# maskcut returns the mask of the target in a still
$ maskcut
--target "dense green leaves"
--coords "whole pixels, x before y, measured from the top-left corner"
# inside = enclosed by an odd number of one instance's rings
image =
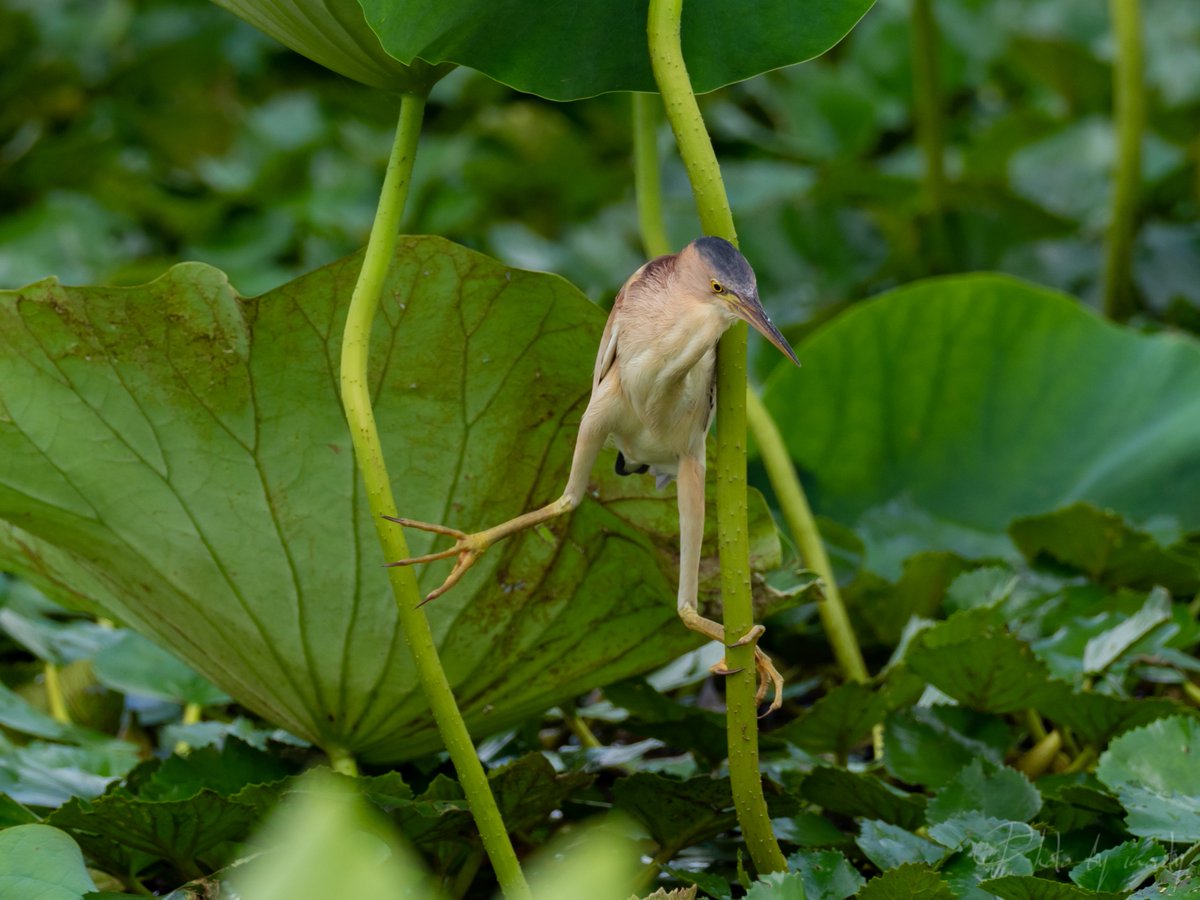
[[[1112,327],[1064,296],[1012,279],[979,275],[924,283],[901,289],[849,312],[799,346],[803,370],[780,368],[767,385],[766,402],[781,424],[792,456],[812,476],[814,506],[846,525],[859,522],[874,508],[902,500],[908,507],[903,544],[867,536],[867,566],[884,573],[897,571],[899,559],[919,549],[954,549],[966,555],[980,556],[979,536],[1002,535],[1014,518],[1045,512],[1081,498],[1135,520],[1167,516],[1184,528],[1200,527],[1200,470],[1192,463],[1200,452],[1200,346],[1167,334],[1149,336]],[[803,418],[787,413],[802,408]]]
[[[556,100],[571,100],[611,91],[655,91],[646,44],[647,2],[550,5],[520,0],[491,3],[474,0],[450,0],[432,8],[415,0],[359,0],[368,20],[386,50],[401,61],[451,62],[475,68],[512,87]],[[875,0],[804,0],[799,9],[793,1],[769,0],[756,6],[753,16],[742,15],[736,8],[711,0],[688,3],[682,22],[685,59],[694,88],[702,92],[819,55],[842,38]]]
[[[143,629],[247,705],[310,741],[342,744],[369,758],[411,757],[438,745],[394,612],[357,478],[335,385],[340,323],[359,260],[351,257],[256,300],[239,299],[218,271],[185,265],[141,289],[68,289],[48,281],[0,300],[0,515],[10,522],[0,534],[0,559],[34,573],[49,592],[98,605]],[[404,514],[466,528],[490,525],[556,496],[563,485],[603,314],[561,279],[511,269],[434,237],[403,240],[388,278],[384,320],[376,328],[376,410]],[[617,479],[603,460],[594,475],[598,499],[552,526],[553,540],[529,533],[490,551],[456,591],[429,607],[432,626],[463,709],[476,728],[492,730],[581,690],[653,667],[696,642],[674,616],[677,509],[645,479]],[[753,554],[760,565],[779,558],[773,523],[760,504],[754,517]],[[429,566],[420,575],[427,588],[445,576],[443,567]],[[432,535],[412,535],[414,553],[429,549]]]

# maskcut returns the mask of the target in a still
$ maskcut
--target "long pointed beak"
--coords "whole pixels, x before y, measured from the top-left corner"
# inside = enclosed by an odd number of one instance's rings
[[[799,367],[801,364],[787,341],[770,320],[758,297],[756,292],[754,296],[746,299],[739,298],[739,302],[734,307],[735,313],[752,326],[795,364]]]

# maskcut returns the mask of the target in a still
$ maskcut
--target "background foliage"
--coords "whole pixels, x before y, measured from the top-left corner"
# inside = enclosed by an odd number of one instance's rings
[[[618,840],[643,854],[642,887],[696,885],[711,897],[1049,897],[1190,894],[1200,830],[1197,628],[1197,348],[1187,333],[1200,327],[1200,7],[1176,0],[1143,0],[1149,109],[1134,265],[1137,330],[1115,331],[1047,287],[1097,303],[1115,148],[1110,124],[1113,39],[1105,5],[1091,0],[946,0],[935,4],[948,188],[940,206],[928,195],[914,121],[910,4],[880,0],[843,43],[819,60],[755,78],[702,98],[746,248],[773,316],[796,342],[806,368],[769,377],[773,356],[757,357],[758,373],[821,514],[876,681],[839,686],[810,601],[771,619],[768,646],[787,665],[788,703],[762,736],[774,827],[791,854],[791,872],[752,884],[741,868],[724,758],[719,686],[706,676],[711,649],[506,729],[481,745],[505,819],[525,853],[566,836],[601,807],[629,815]],[[8,0],[0,10],[0,286],[15,288],[53,273],[66,283],[143,284],[181,258],[219,266],[243,295],[263,293],[355,250],[365,241],[396,110],[391,101],[320,70],[207,2]],[[321,758],[306,742],[257,719],[187,667],[123,627],[54,606],[23,581],[3,579],[0,644],[0,872],[22,890],[50,876],[17,864],[45,853],[69,898],[91,889],[209,891],[209,877],[248,855],[257,825],[282,794],[298,804],[313,790],[287,778]],[[633,203],[627,94],[556,105],[459,69],[434,89],[403,230],[442,235],[512,265],[558,272],[602,304],[641,260]],[[370,808],[351,813],[344,833],[416,846],[423,863],[373,883],[394,886],[426,868],[448,896],[488,896],[493,888],[461,793],[442,756],[428,755],[356,780]],[[668,231],[677,245],[695,234],[691,195],[663,134]],[[908,287],[820,328],[846,306],[922,277],[994,269],[1042,286],[980,276]],[[329,844],[329,865],[375,846]],[[882,724],[887,753],[874,759],[868,732]],[[782,588],[804,579],[786,567],[772,578]],[[55,710],[46,686],[58,683],[67,708]]]

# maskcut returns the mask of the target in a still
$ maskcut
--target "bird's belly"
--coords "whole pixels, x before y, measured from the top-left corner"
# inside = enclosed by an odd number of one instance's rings
[[[682,378],[665,383],[660,380],[650,380],[641,384],[626,385],[627,414],[613,431],[614,443],[630,463],[647,464],[659,471],[676,473],[680,456],[703,453],[704,442],[712,416],[712,396],[713,360],[710,354]]]

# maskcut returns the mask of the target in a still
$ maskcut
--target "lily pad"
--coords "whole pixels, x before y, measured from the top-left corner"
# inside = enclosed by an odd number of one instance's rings
[[[1114,740],[1100,758],[1096,776],[1115,793],[1128,812],[1126,821],[1130,832],[1138,836],[1185,843],[1200,841],[1200,723],[1194,719],[1177,716],[1163,719],[1129,732]]]
[[[1200,346],[1190,337],[1164,333],[1149,335],[1112,325],[1064,295],[1001,275],[973,275],[920,282],[854,307],[799,345],[802,370],[778,368],[769,380],[765,400],[780,424],[793,459],[808,473],[815,510],[851,527],[887,504],[899,504],[925,523],[912,532],[904,556],[923,550],[952,550],[976,558],[997,540],[1015,557],[1006,529],[1011,521],[1084,500],[1137,523],[1169,520],[1183,532],[1200,528]],[[881,547],[867,534],[867,568],[883,572]]]
[[[239,298],[220,271],[196,264],[179,265],[155,282],[136,288],[66,288],[51,280],[0,295],[0,521],[0,565],[20,571],[61,602],[101,609],[146,633],[244,705],[306,740],[378,761],[411,758],[441,745],[402,636],[336,391],[341,326],[362,257],[353,255],[255,299]],[[564,485],[579,417],[586,403],[604,313],[559,277],[516,270],[439,238],[410,236],[399,243],[373,339],[373,394],[394,487],[403,515],[467,529],[486,527],[555,498]],[[572,516],[494,547],[456,589],[426,608],[452,685],[475,733],[488,733],[588,689],[652,669],[699,643],[676,617],[677,515],[673,492],[658,493],[651,478],[617,478],[608,454],[596,465],[589,498]],[[765,504],[756,496],[752,505],[752,561],[759,568],[778,564],[779,541]],[[704,561],[701,604],[714,600],[719,589],[715,560]],[[428,591],[445,576],[445,564],[422,568],[420,585]],[[429,551],[433,535],[412,534],[413,553]]]
[[[573,100],[613,91],[656,91],[647,45],[648,0],[615,3],[599,0],[562,4],[537,3],[533,0],[446,0],[433,6],[419,0],[360,0],[367,20],[388,52],[401,61],[453,62],[474,68],[514,88],[555,100]],[[687,68],[695,89],[700,93],[817,56],[838,42],[873,5],[872,0],[759,0],[751,16],[736,5],[710,0],[694,0],[683,7],[682,42]]]

